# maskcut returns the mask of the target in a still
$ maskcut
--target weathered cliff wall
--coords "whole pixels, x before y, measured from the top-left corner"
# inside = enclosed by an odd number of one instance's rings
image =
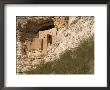
[[[65,52],[65,50],[73,48],[71,49],[73,49],[79,46],[80,44],[81,43],[89,38],[93,37],[94,39],[94,17],[92,16],[72,16],[68,17],[56,16],[52,16],[50,17],[26,17],[25,20],[20,22],[23,25],[19,25],[17,21],[17,30],[21,32],[21,34],[17,34],[17,37],[19,37],[19,39],[17,39],[17,48],[19,47],[21,49],[17,49],[17,53],[19,56],[19,58],[17,58],[17,73],[24,73],[22,72],[27,71],[31,68],[32,69],[36,68],[35,65],[36,65],[43,61],[46,62],[48,62],[56,60],[59,56],[60,54]],[[30,47],[32,49],[37,47],[40,48],[40,45],[36,46],[34,44],[37,44],[38,42],[34,43],[33,38],[37,38],[35,37],[39,38],[38,37],[43,40],[43,48],[44,52],[48,52],[47,53],[46,57],[41,51],[35,50],[28,51],[28,50],[24,53],[26,49],[24,49],[25,45],[28,45],[24,43],[28,41],[32,42],[33,40],[33,43],[34,46]],[[47,37],[47,33],[48,34],[52,35],[52,43],[48,48],[47,41],[49,41],[50,42]],[[21,50],[22,53],[19,55],[18,52]],[[42,23],[43,21],[43,19],[45,23]],[[39,19],[37,18],[41,18]],[[41,21],[39,20],[41,19]],[[49,21],[49,25],[48,23]],[[43,25],[41,24],[45,24]],[[51,26],[52,24],[52,28]],[[20,29],[21,27],[21,31]],[[45,26],[45,29],[44,27]],[[49,28],[46,28],[47,27]],[[45,37],[47,38],[44,38]]]

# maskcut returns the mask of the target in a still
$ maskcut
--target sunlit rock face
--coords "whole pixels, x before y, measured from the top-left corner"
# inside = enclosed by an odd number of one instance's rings
[[[47,57],[50,57],[50,59],[48,58],[46,58],[47,61],[51,61],[55,59],[53,58],[58,58],[60,53],[61,53],[67,49],[78,47],[78,45],[87,39],[91,37],[94,37],[94,24],[93,26],[94,22],[94,17],[90,16],[92,17],[88,17],[89,16],[85,17],[69,17],[69,21],[68,26],[67,28],[62,28],[58,34],[57,36],[57,40],[56,38],[57,42],[56,43],[49,47],[48,53],[49,53]]]
[[[35,69],[36,68],[35,65],[40,64],[42,61],[46,63],[46,62],[50,62],[55,60],[58,59],[60,54],[65,52],[65,50],[73,49],[79,46],[80,44],[81,43],[89,38],[93,37],[94,39],[94,17],[92,16],[46,16],[48,17],[42,16],[38,17],[40,16],[35,17],[35,16],[33,17],[17,17],[17,45],[17,73],[22,73],[29,70],[31,67],[31,69]]]

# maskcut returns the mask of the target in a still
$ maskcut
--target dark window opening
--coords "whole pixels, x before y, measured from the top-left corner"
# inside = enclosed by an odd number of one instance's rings
[[[43,50],[43,39],[41,39],[41,50]]]
[[[52,35],[47,34],[47,45],[48,43],[52,44]]]

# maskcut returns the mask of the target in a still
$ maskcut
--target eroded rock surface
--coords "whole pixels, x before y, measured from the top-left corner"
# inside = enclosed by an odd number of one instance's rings
[[[35,69],[36,68],[35,65],[39,64],[43,61],[44,62],[48,62],[53,61],[58,58],[59,58],[59,55],[65,51],[65,50],[78,47],[80,44],[81,43],[91,37],[94,37],[94,17],[92,16],[81,16],[75,17],[77,16],[70,17],[58,16],[52,16],[50,17],[26,17],[20,20],[20,17],[17,21],[17,59],[17,73],[22,73],[29,70],[31,68]],[[43,43],[40,42],[39,46],[43,44],[43,49],[40,48],[36,46],[36,48],[32,48],[29,50],[27,45],[28,42],[33,43],[33,41],[36,38],[40,39],[39,38],[43,40]],[[52,36],[53,37],[48,36],[48,34]],[[55,31],[53,29],[54,27]],[[42,32],[44,33],[39,33]],[[36,42],[38,42],[37,40]],[[44,37],[41,37],[42,36]]]

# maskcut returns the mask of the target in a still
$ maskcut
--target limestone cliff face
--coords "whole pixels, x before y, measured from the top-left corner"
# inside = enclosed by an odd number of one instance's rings
[[[17,21],[16,26],[17,30],[20,30],[21,32],[34,33],[38,33],[40,31],[46,30],[50,29],[54,27],[59,29],[60,31],[60,29],[65,27],[68,26],[69,16],[35,16],[31,17],[25,16],[27,17],[17,17]]]
[[[60,29],[68,27],[69,17],[70,16],[54,16],[56,17],[52,17],[52,18],[54,22],[55,27],[59,30],[62,30]]]
[[[53,61],[57,59],[61,53],[64,53],[68,48],[68,50],[72,48],[73,49],[77,47],[83,42],[89,38],[94,38],[94,17],[92,16],[52,16],[50,17],[25,17],[25,20],[18,20],[17,23],[17,28],[18,32],[23,33],[21,34],[17,34],[17,57],[18,55],[17,62],[17,73],[22,73],[29,70],[30,68],[32,69],[36,68],[35,65],[40,64],[40,62],[44,61],[45,62],[49,62]],[[47,55],[45,55],[41,52],[43,51],[34,50],[28,51],[25,47],[26,43],[29,39],[30,41],[34,40],[32,39],[37,37],[37,39],[39,35],[38,33],[39,31],[52,30],[52,28],[56,28],[57,35],[55,37],[55,43],[53,43],[47,47]],[[18,53],[21,52],[21,54]],[[22,41],[23,38],[23,43]],[[46,32],[47,34],[47,31]],[[43,35],[44,37],[44,34]]]
[[[59,55],[65,51],[65,50],[78,47],[81,43],[88,39],[92,37],[94,38],[94,17],[90,16],[91,17],[86,16],[88,17],[84,16],[86,17],[69,17],[68,26],[68,28],[62,28],[58,34],[57,38],[57,42],[48,48],[48,54],[46,58],[45,57],[45,61],[52,61],[57,58],[59,58]]]

